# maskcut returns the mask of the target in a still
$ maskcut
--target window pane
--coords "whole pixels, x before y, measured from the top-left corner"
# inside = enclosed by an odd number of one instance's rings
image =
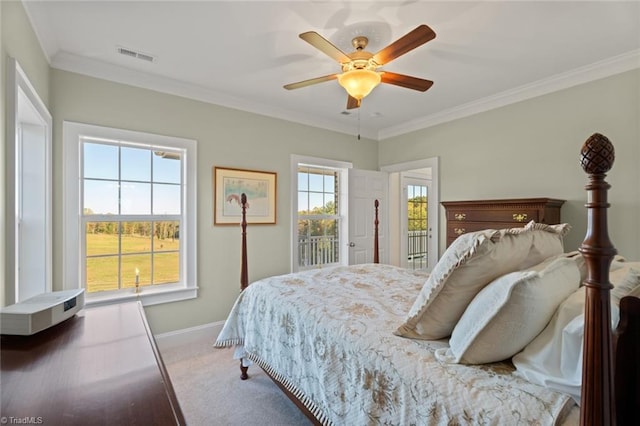
[[[155,252],[164,251],[176,251],[180,249],[179,238],[179,222],[175,221],[163,221],[154,223],[154,233],[153,244]]]
[[[325,175],[324,178],[324,191],[328,193],[334,193],[335,191],[335,178],[334,174],[329,174],[331,175]]]
[[[153,214],[180,214],[181,209],[180,186],[178,185],[160,184],[153,184]]]
[[[325,194],[324,199],[325,202],[323,210],[325,214],[336,214],[335,194]]]
[[[151,285],[151,254],[146,254],[144,255],[130,255],[122,256],[122,265],[121,288],[134,288],[136,281],[136,275],[140,286]]]
[[[300,214],[308,214],[309,208],[308,192],[298,192],[298,210]]]
[[[114,256],[107,257],[102,257],[86,258],[86,291],[89,293],[102,291],[117,290],[118,288],[118,257]]]
[[[309,226],[309,220],[298,220],[298,262],[299,266],[308,266],[310,258],[310,249]]]
[[[323,209],[324,202],[324,198],[322,193],[309,193],[309,204],[310,212],[314,214],[318,214],[322,213]]]
[[[172,253],[160,253],[154,254],[154,284],[161,284],[178,282],[180,277],[179,262],[179,253],[174,252]]]
[[[315,174],[311,173],[310,175],[309,173],[309,190],[311,191],[322,192],[323,190],[323,175]]]
[[[153,155],[153,181],[157,182],[181,184],[181,167],[180,154],[176,152],[159,152],[161,155],[157,153]]]
[[[113,181],[104,181],[84,180],[84,189],[83,212],[85,215],[98,214],[118,214],[118,183]]]
[[[151,214],[151,185],[143,183],[122,182],[121,187],[121,214]]]
[[[151,181],[151,151],[145,149],[126,147],[121,147],[121,179],[124,180],[143,181],[147,182]]]
[[[121,226],[121,253],[132,253],[151,252],[151,222],[123,222]]]
[[[330,264],[339,262],[339,247],[338,220],[322,219],[324,220],[310,220],[298,222],[298,252],[299,266],[308,266]]]
[[[119,250],[118,231],[118,223],[114,222],[90,222],[86,224],[85,239],[87,256],[103,255],[108,254],[118,254]]]
[[[304,191],[308,190],[308,174],[305,172],[299,171],[298,174],[298,190],[300,191]]]
[[[84,172],[83,177],[88,178],[113,179],[118,179],[118,146],[89,143],[83,143],[83,156]]]

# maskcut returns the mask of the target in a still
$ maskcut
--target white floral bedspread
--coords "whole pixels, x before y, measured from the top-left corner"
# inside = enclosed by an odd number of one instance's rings
[[[433,354],[436,349],[446,346],[447,341],[419,341],[395,336],[392,332],[402,322],[428,275],[387,265],[368,264],[315,270],[261,280],[252,284],[239,296],[214,346],[221,347],[244,345],[245,356],[260,365],[296,395],[322,423],[340,425],[384,424],[389,425],[551,425],[561,421],[573,404],[569,396],[530,383],[513,375],[514,367],[509,363],[473,366],[438,363]]]

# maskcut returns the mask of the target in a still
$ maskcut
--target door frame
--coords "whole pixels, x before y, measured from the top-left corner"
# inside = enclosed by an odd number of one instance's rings
[[[430,258],[429,267],[432,268],[440,257],[439,241],[440,229],[440,206],[439,163],[439,156],[429,158],[388,165],[380,167],[380,170],[390,173],[390,175],[413,170],[425,168],[430,168],[432,172],[431,178],[432,182],[432,191],[430,198],[429,206],[434,206],[429,210],[430,218],[430,226],[432,229],[432,237],[429,241],[429,252],[435,254],[433,266]],[[398,198],[398,202],[394,212],[390,211],[389,214],[390,218],[398,222],[392,235],[390,227],[390,250],[394,249],[393,240],[397,241],[395,248],[398,251],[395,263],[392,258],[390,263],[399,265],[400,259],[399,252],[400,228],[401,212],[400,200]],[[389,199],[393,201],[391,195]]]

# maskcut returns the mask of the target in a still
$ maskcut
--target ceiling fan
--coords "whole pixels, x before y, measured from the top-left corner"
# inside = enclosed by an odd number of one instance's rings
[[[351,109],[360,107],[362,99],[366,96],[381,82],[424,92],[433,85],[433,81],[376,69],[398,57],[435,38],[436,34],[431,28],[423,24],[374,54],[365,50],[368,43],[368,37],[358,36],[351,41],[356,51],[346,54],[315,31],[304,32],[298,36],[338,62],[342,68],[342,73],[323,76],[285,85],[285,89],[292,90],[327,81],[338,79],[339,84],[344,87],[348,94],[347,109]]]

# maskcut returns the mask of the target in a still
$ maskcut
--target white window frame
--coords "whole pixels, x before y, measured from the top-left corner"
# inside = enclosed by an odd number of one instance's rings
[[[335,169],[338,173],[339,196],[338,203],[339,209],[338,216],[340,216],[339,243],[341,249],[339,253],[340,265],[348,265],[348,232],[349,228],[348,217],[348,169],[353,167],[352,163],[343,161],[307,156],[291,154],[291,212],[292,216],[291,225],[291,272],[296,272],[303,269],[299,267],[298,250],[298,170],[299,166],[310,166],[325,167],[329,169]]]
[[[181,244],[181,279],[179,283],[154,286],[144,286],[139,294],[130,288],[96,293],[85,293],[85,301],[86,305],[97,305],[118,303],[134,300],[141,300],[144,306],[190,299],[197,297],[197,236],[196,229],[197,221],[197,142],[194,140],[65,121],[63,125],[63,239],[64,258],[63,263],[63,289],[83,288],[84,278],[83,245],[81,183],[81,137],[87,137],[127,141],[151,147],[157,145],[179,149],[184,151],[182,185],[182,222],[180,230]]]

